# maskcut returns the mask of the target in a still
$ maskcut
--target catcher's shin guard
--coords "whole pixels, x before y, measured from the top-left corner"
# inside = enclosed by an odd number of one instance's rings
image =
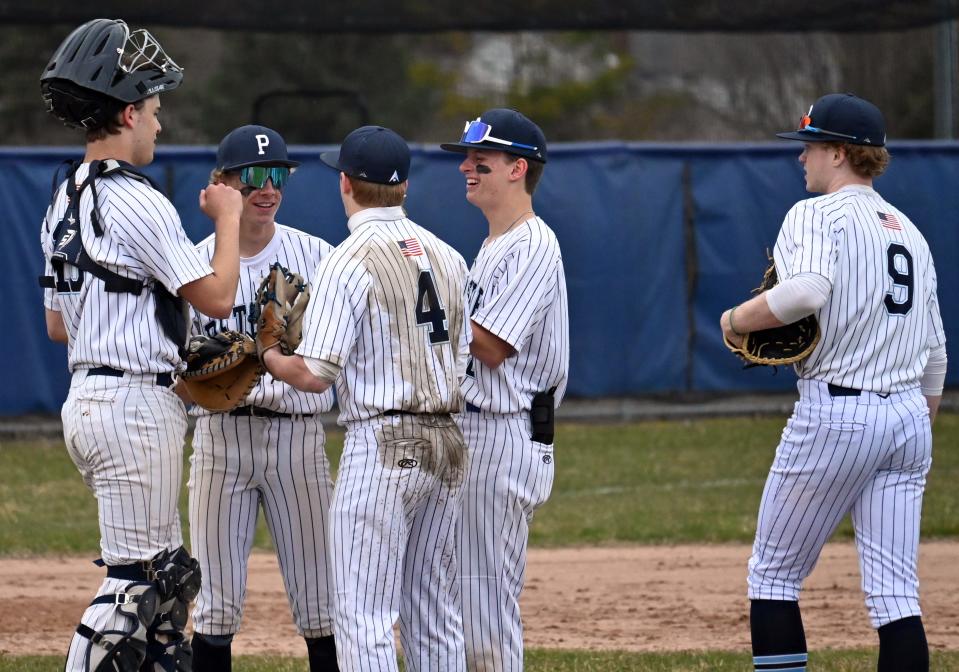
[[[125,630],[107,630],[97,631],[82,623],[77,626],[77,633],[89,640],[85,661],[88,672],[137,672],[146,656],[147,644],[147,629],[156,617],[159,597],[153,584],[146,582],[135,582],[127,585],[122,591],[99,596],[92,601],[90,605],[103,604],[115,604],[117,611],[128,619],[129,627]]]
[[[193,672],[193,656],[191,646],[182,632],[164,632],[159,628],[155,630],[149,630],[147,635],[146,660],[141,668],[141,672]]]
[[[146,632],[146,659],[143,669],[152,672],[192,672],[192,650],[182,631],[187,623],[189,604],[196,596],[200,589],[201,575],[198,562],[182,546],[173,551],[164,551],[153,560],[155,585],[159,596],[159,604],[155,615]]]

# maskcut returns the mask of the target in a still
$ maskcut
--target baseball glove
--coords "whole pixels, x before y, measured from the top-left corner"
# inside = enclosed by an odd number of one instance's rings
[[[737,347],[724,337],[726,346],[749,365],[781,365],[792,364],[808,357],[818,344],[820,337],[819,323],[812,314],[796,322],[783,326],[745,334],[741,345]],[[772,289],[778,282],[775,266],[772,262],[765,272],[762,283],[752,292],[758,294]]]
[[[207,410],[216,411],[229,411],[240,405],[257,384],[262,374],[262,368],[256,354],[256,347],[253,338],[235,331],[225,331],[212,336],[192,336],[187,347],[187,370],[180,375],[187,389],[195,402]]]
[[[277,262],[270,266],[270,272],[264,277],[256,294],[256,302],[258,309],[256,344],[256,350],[259,356],[268,349],[279,346],[285,355],[292,355],[302,338],[302,319],[310,298],[308,285],[300,275],[293,273]]]

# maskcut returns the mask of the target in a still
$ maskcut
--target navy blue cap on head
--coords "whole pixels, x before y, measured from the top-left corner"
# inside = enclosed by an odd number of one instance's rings
[[[807,114],[802,117],[798,131],[776,133],[780,138],[812,142],[846,142],[852,144],[881,147],[886,144],[886,130],[885,121],[880,110],[873,103],[849,93],[837,94],[824,95],[814,103]]]
[[[521,113],[513,109],[503,108],[494,108],[483,113],[476,121],[467,123],[460,141],[455,143],[444,143],[439,146],[448,151],[464,153],[470,149],[482,148],[500,151],[545,163],[547,159],[547,151],[545,135],[537,125]]]
[[[383,184],[397,184],[407,181],[411,160],[409,147],[403,138],[392,130],[379,126],[362,126],[347,135],[338,151],[324,152],[320,157],[325,164],[350,176],[364,181]]]
[[[218,147],[216,165],[217,169],[225,171],[237,170],[244,167],[256,165],[272,165],[292,167],[300,166],[299,162],[289,159],[285,142],[280,134],[271,129],[256,125],[247,125],[235,129],[225,136]]]

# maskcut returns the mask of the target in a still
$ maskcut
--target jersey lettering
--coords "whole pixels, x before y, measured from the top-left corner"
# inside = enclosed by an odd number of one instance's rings
[[[888,313],[896,315],[905,315],[911,310],[913,303],[913,292],[914,288],[913,275],[913,257],[904,245],[892,242],[887,249],[888,273],[893,281],[893,290],[885,295],[884,304]],[[901,297],[904,293],[905,297],[900,301],[896,300],[897,296]]]
[[[76,293],[80,291],[82,287],[84,279],[84,272],[78,268],[68,264],[63,264],[53,268],[56,279],[56,291],[61,294]],[[67,277],[67,271],[69,268],[69,277]]]
[[[416,325],[428,327],[430,343],[434,345],[449,342],[449,336],[447,316],[436,288],[432,272],[428,270],[422,270],[419,275],[418,282],[418,291],[415,310]]]

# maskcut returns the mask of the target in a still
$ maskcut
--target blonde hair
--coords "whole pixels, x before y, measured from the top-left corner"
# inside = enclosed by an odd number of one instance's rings
[[[351,185],[353,199],[356,204],[365,207],[389,207],[403,205],[407,193],[408,181],[397,184],[384,184],[369,182],[346,175]]]
[[[877,147],[846,143],[831,143],[825,143],[831,148],[836,149],[843,148],[852,169],[858,176],[866,178],[875,178],[882,174],[889,165],[891,157],[886,147]]]

